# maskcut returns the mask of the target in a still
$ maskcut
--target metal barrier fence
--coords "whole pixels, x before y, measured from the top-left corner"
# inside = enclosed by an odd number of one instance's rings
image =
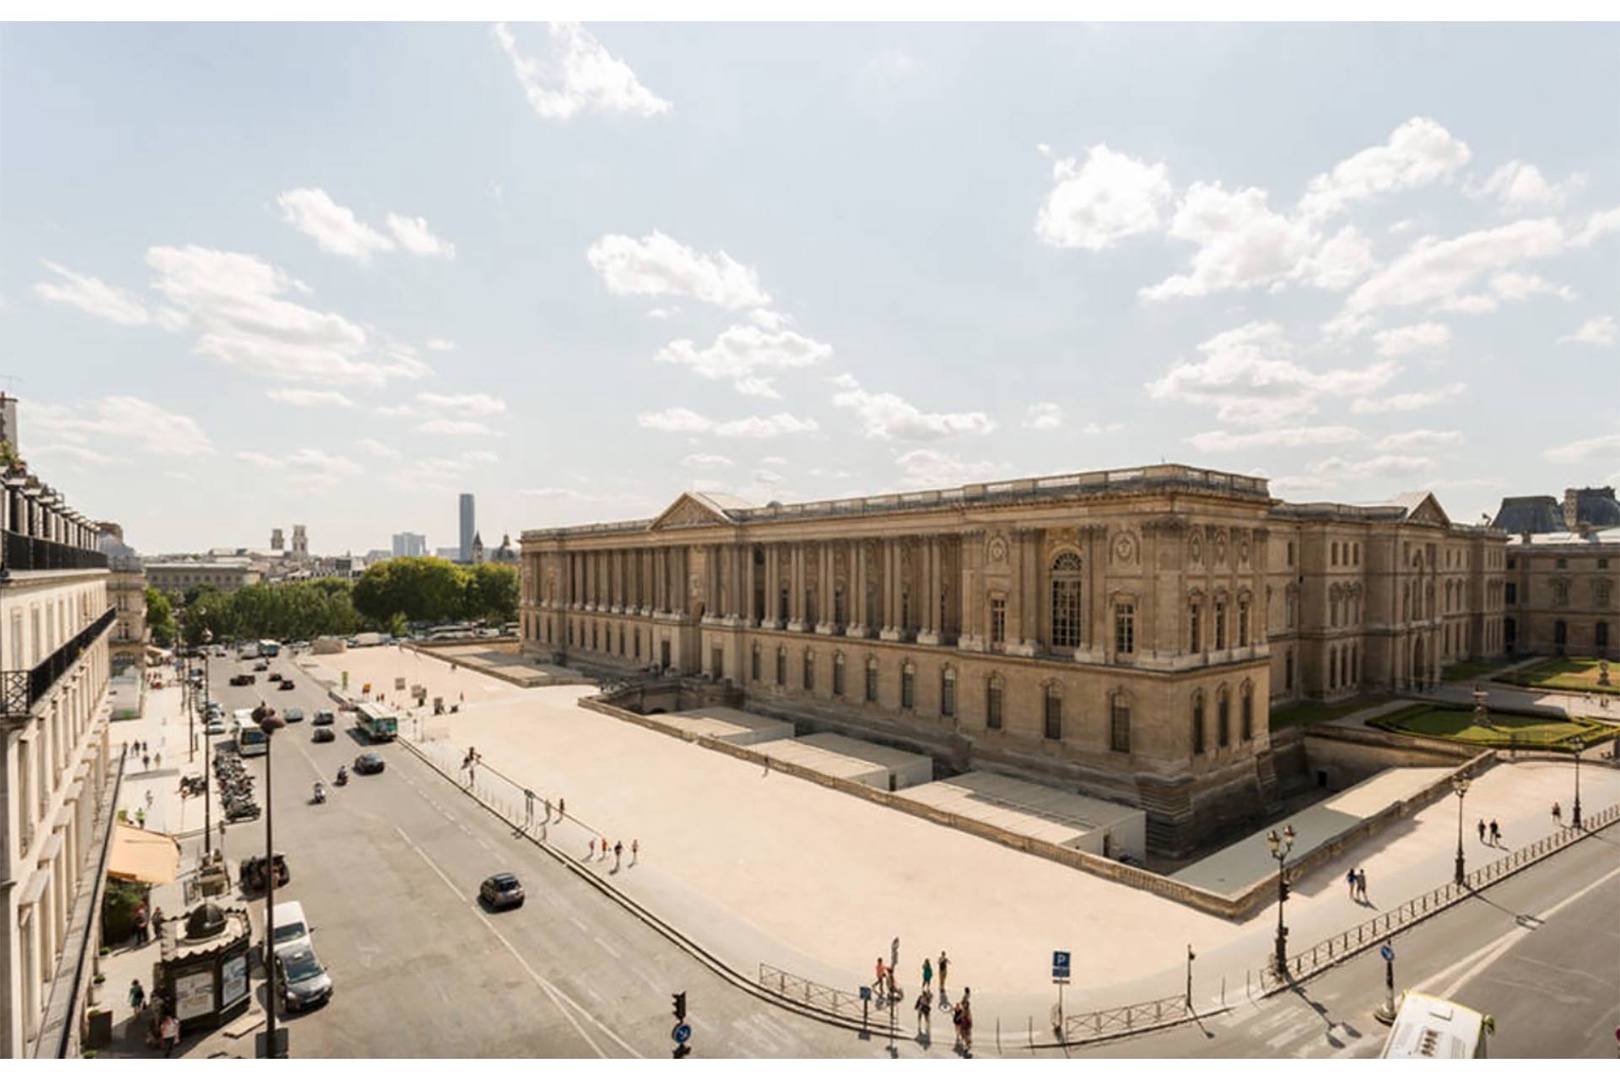
[[[1191,1019],[1193,1015],[1185,996],[1177,996],[1068,1016],[1063,1020],[1063,1040],[1068,1043],[1132,1033],[1136,1031]]]
[[[759,966],[759,985],[791,1000],[847,1019],[862,1020],[864,1011],[860,996],[818,984],[761,962]]]
[[[1602,828],[1620,818],[1620,803],[1584,817],[1582,830],[1567,826],[1522,848],[1466,874],[1464,885],[1448,883],[1317,944],[1293,954],[1288,960],[1288,979],[1281,978],[1272,964],[1262,968],[1258,979],[1262,992],[1268,993],[1287,984],[1315,974],[1363,950],[1385,942],[1394,933],[1471,895],[1476,891],[1559,849],[1570,845],[1586,833]]]

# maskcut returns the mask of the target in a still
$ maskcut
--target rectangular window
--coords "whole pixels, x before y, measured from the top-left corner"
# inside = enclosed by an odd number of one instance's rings
[[[1285,690],[1292,691],[1294,687],[1294,657],[1293,650],[1291,649],[1285,653]]]
[[[941,704],[940,711],[942,716],[949,717],[954,717],[956,712],[956,688],[954,676],[947,674],[942,678],[941,691]]]
[[[806,653],[803,662],[803,689],[806,691],[814,691],[814,659],[813,654]]]
[[[1045,697],[1044,722],[1044,737],[1049,740],[1060,741],[1062,737],[1062,696],[1058,693],[1049,689]]]
[[[1285,594],[1285,625],[1291,629],[1295,624],[1296,616],[1296,598],[1294,592],[1291,590]]]
[[[1567,569],[1567,558],[1560,557],[1555,560],[1555,569]]]
[[[779,648],[776,655],[776,683],[780,686],[785,686],[786,682],[786,675],[787,659],[785,649]]]
[[[1220,651],[1226,648],[1225,606],[1223,602],[1217,601],[1214,606],[1213,620],[1214,624],[1215,650]]]
[[[1057,580],[1052,583],[1052,641],[1055,648],[1074,648],[1080,645],[1080,582],[1076,580]]]
[[[998,730],[1003,727],[1002,696],[1002,690],[999,684],[993,681],[987,685],[986,709],[986,728]]]
[[[1295,545],[1293,541],[1288,541],[1286,551],[1286,565],[1292,567],[1295,562]]]
[[[1238,643],[1239,647],[1247,647],[1249,643],[1249,606],[1247,602],[1239,601],[1239,628]]]
[[[1515,604],[1517,601],[1517,592],[1516,583],[1512,582],[1505,583],[1505,602],[1509,604]]]
[[[840,587],[835,590],[834,599],[834,623],[841,626],[847,622],[844,589]]]
[[[1607,570],[1609,567],[1609,560],[1606,558],[1597,558],[1597,570]]]
[[[1112,701],[1110,731],[1110,747],[1113,752],[1131,753],[1131,717],[1129,705],[1117,694]]]
[[[1253,739],[1253,711],[1252,694],[1245,693],[1241,700],[1241,739],[1246,742]]]
[[[641,636],[639,628],[633,630],[633,654],[635,659],[641,659]],[[755,679],[758,677],[756,672]]]
[[[756,647],[753,651],[751,657],[751,680],[757,683],[761,680],[762,663],[760,650]],[[638,646],[639,644],[639,633],[638,635]]]
[[[843,697],[845,693],[845,666],[842,657],[835,659],[833,670],[833,695],[839,697]]]
[[[1190,610],[1190,639],[1189,652],[1201,652],[1201,610],[1199,605],[1193,604]]]
[[[901,704],[903,708],[910,709],[915,707],[915,672],[909,668],[902,670]]]
[[[1134,652],[1134,604],[1120,604],[1115,606],[1115,651],[1120,654],[1130,654]]]
[[[990,602],[990,639],[992,644],[1004,644],[1006,639],[1006,600],[1002,598],[992,598]]]
[[[878,669],[875,662],[868,665],[866,672],[865,687],[865,700],[869,703],[875,703],[878,699]]]

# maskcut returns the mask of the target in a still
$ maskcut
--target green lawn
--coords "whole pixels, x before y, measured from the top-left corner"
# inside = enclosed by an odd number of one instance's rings
[[[1506,666],[1509,662],[1500,658],[1458,663],[1444,668],[1442,672],[1442,681],[1449,682],[1474,680]]]
[[[1620,661],[1611,661],[1609,665],[1611,685],[1606,687],[1598,685],[1601,661],[1596,658],[1579,658],[1568,657],[1550,659],[1515,671],[1503,676],[1502,681],[1517,685],[1548,690],[1558,690],[1582,693],[1620,693]]]
[[[1336,719],[1389,701],[1391,696],[1383,694],[1363,695],[1340,702],[1326,703],[1306,700],[1276,707],[1270,710],[1269,729],[1275,731],[1295,725],[1307,726]]]
[[[1449,739],[1486,747],[1507,747],[1559,749],[1573,736],[1578,736],[1585,747],[1614,737],[1613,727],[1581,719],[1565,720],[1541,716],[1493,711],[1490,715],[1491,727],[1476,725],[1472,708],[1417,704],[1368,722],[1374,727],[1399,733]]]

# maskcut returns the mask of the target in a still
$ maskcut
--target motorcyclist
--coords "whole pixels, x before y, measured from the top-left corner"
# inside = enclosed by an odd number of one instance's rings
[[[313,794],[313,798],[316,803],[321,803],[325,801],[326,797],[326,790],[323,783],[318,781],[314,783]]]
[[[340,784],[344,784],[347,782],[348,774],[346,766],[341,766],[341,764],[337,774],[337,782]]]

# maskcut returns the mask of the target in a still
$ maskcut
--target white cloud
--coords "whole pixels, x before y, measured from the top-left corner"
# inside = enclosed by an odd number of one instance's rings
[[[342,392],[289,388],[277,388],[266,392],[269,398],[289,404],[300,406],[330,406],[348,408],[354,407],[355,402]]]
[[[492,451],[480,449],[464,451],[461,456],[462,460],[474,464],[491,464],[500,461],[499,456]]]
[[[237,451],[232,456],[238,460],[266,472],[274,472],[283,477],[277,482],[287,484],[298,490],[318,492],[330,489],[344,479],[362,474],[365,470],[360,464],[350,459],[312,448],[304,448],[279,456],[256,451]]]
[[[452,340],[439,338],[435,338],[428,340],[425,344],[428,349],[434,351],[453,351],[458,347],[456,342]]]
[[[57,443],[31,447],[30,456],[49,461],[54,458],[60,457],[69,459],[76,465],[81,466],[104,467],[115,463],[115,458],[84,446],[67,443]]]
[[[1462,314],[1481,314],[1496,311],[1500,302],[1494,297],[1482,294],[1470,294],[1456,297],[1447,297],[1435,306],[1437,310]]]
[[[895,460],[902,470],[903,483],[924,489],[951,488],[964,484],[993,479],[1004,472],[1001,468],[988,461],[966,462],[950,454],[930,448],[917,448],[898,455]]]
[[[1555,221],[1546,219],[1521,221],[1444,240],[1431,236],[1421,238],[1407,251],[1360,285],[1347,300],[1346,310],[1361,313],[1374,309],[1443,301],[1463,293],[1480,277],[1524,260],[1555,255],[1563,248],[1564,234]]]
[[[855,411],[864,424],[864,434],[870,438],[916,441],[936,439],[958,434],[987,434],[995,429],[995,425],[984,412],[977,411],[962,413],[926,413],[892,393],[872,393],[861,388],[852,375],[842,375],[832,381],[842,389],[833,396],[833,405]]]
[[[767,308],[760,308],[748,312],[748,317],[756,326],[769,331],[779,330],[793,321],[789,316]]]
[[[416,426],[415,430],[426,433],[460,436],[475,435],[489,435],[494,433],[485,423],[475,421],[434,418]]]
[[[767,469],[756,469],[751,472],[750,478],[753,483],[768,486],[779,485],[784,479],[782,475]]]
[[[1063,414],[1060,406],[1054,403],[1046,402],[1029,405],[1026,416],[1025,427],[1040,430],[1047,430],[1061,428],[1063,421]]]
[[[1220,431],[1200,433],[1182,440],[1201,452],[1228,452],[1264,447],[1294,447],[1355,442],[1361,438],[1361,433],[1354,428],[1339,426],[1276,428],[1254,432],[1236,434]]]
[[[628,65],[610,54],[596,39],[577,24],[553,23],[549,28],[549,55],[543,61],[523,55],[503,22],[494,27],[498,42],[511,60],[516,75],[532,108],[542,119],[566,121],[585,111],[648,117],[668,111],[672,105],[645,88]]]
[[[414,254],[427,257],[441,257],[447,259],[455,259],[455,245],[435,235],[431,231],[425,218],[406,216],[390,212],[386,219],[388,228],[402,248]]]
[[[1452,336],[1448,326],[1433,322],[1426,322],[1419,324],[1395,328],[1379,332],[1372,337],[1379,355],[1394,357],[1419,352],[1442,350],[1449,346]]]
[[[358,220],[352,210],[336,203],[320,188],[300,188],[281,193],[277,198],[284,220],[315,240],[321,249],[330,253],[366,261],[374,252],[395,250],[395,243],[386,236]]]
[[[779,467],[783,466],[787,464],[787,459],[779,456],[766,456],[761,459],[761,464],[766,466]]]
[[[215,454],[213,444],[194,420],[137,397],[129,396],[109,396],[76,408],[33,402],[28,406],[28,422],[49,437],[78,446],[103,437],[108,447],[126,451],[133,446],[153,455],[182,457]]]
[[[711,255],[700,253],[656,230],[639,240],[620,234],[606,234],[589,247],[586,260],[600,274],[609,291],[615,295],[688,296],[731,310],[769,305],[771,297],[760,288],[757,270],[740,264],[723,251]]]
[[[780,398],[770,378],[757,374],[761,370],[779,370],[811,366],[832,354],[831,347],[788,330],[772,333],[750,325],[734,325],[724,330],[710,347],[699,351],[691,340],[682,339],[670,343],[656,354],[657,361],[689,367],[697,374],[708,379],[731,379],[736,390],[742,394],[772,398]]]
[[[1611,463],[1620,458],[1620,433],[1583,439],[1546,450],[1543,455],[1549,460],[1564,464],[1576,464],[1594,461]]]
[[[1534,295],[1543,294],[1553,295],[1565,300],[1577,299],[1577,293],[1569,286],[1551,282],[1537,275],[1506,271],[1492,275],[1489,283],[1492,291],[1501,298],[1512,301],[1522,300]]]
[[[780,435],[812,432],[819,430],[819,426],[813,419],[796,417],[787,413],[777,413],[767,417],[758,416],[718,423],[712,429],[715,434],[722,437],[768,438]]]
[[[1588,246],[1607,233],[1620,231],[1620,206],[1609,210],[1596,212],[1590,215],[1582,231],[1573,237],[1570,242],[1573,247],[1584,247]]]
[[[1037,236],[1048,245],[1102,251],[1125,237],[1159,229],[1161,221],[1160,210],[1172,197],[1167,167],[1162,163],[1151,166],[1100,144],[1089,149],[1084,165],[1077,167],[1075,158],[1065,158],[1053,163],[1054,184],[1038,214],[1035,228]]]
[[[1463,393],[1466,388],[1465,383],[1457,382],[1434,390],[1404,393],[1378,399],[1359,397],[1351,403],[1351,411],[1356,414],[1376,414],[1388,412],[1408,412],[1428,407]]]
[[[1501,208],[1508,211],[1518,211],[1537,206],[1560,206],[1570,194],[1586,184],[1585,174],[1574,174],[1561,184],[1550,184],[1535,165],[1513,159],[1497,168],[1483,184],[1464,184],[1464,194],[1476,198],[1496,197]]]
[[[657,307],[647,310],[647,317],[662,320],[666,320],[678,313],[679,308],[669,307]]]
[[[40,282],[31,287],[35,295],[54,302],[70,304],[89,314],[126,326],[144,326],[152,320],[144,304],[132,293],[109,285],[94,277],[77,274],[54,262],[41,260],[44,266],[64,280]]]
[[[694,468],[721,467],[728,467],[734,464],[733,460],[722,455],[710,453],[692,453],[683,458],[680,463],[683,467]]]
[[[555,501],[564,501],[590,503],[603,503],[615,501],[621,496],[593,491],[585,491],[569,488],[555,487],[536,489],[524,489],[519,493],[527,496]]]
[[[1289,276],[1317,287],[1334,291],[1343,290],[1370,272],[1376,264],[1372,249],[1365,236],[1352,226],[1345,226],[1310,254],[1301,259]]]
[[[1418,450],[1431,447],[1454,446],[1464,443],[1464,436],[1459,431],[1438,431],[1426,429],[1418,429],[1412,431],[1394,434],[1385,437],[1376,444],[1376,449],[1388,451]]]
[[[673,407],[657,412],[641,413],[637,419],[638,426],[649,429],[670,432],[706,432],[712,430],[714,422],[690,410],[680,407]]]
[[[305,448],[294,451],[286,456],[286,461],[289,468],[323,475],[332,480],[348,476],[360,475],[365,469],[355,461],[316,449]]]
[[[388,459],[398,459],[402,456],[399,451],[377,440],[369,438],[358,439],[356,443],[364,452],[372,456]]]
[[[1617,339],[1617,331],[1616,320],[1611,316],[1601,316],[1587,320],[1576,332],[1558,338],[1559,343],[1582,343],[1600,346],[1613,345]]]
[[[1089,435],[1109,434],[1122,430],[1124,425],[1118,421],[1104,425],[1093,421],[1087,423],[1082,430],[1084,434]]]
[[[457,395],[446,395],[428,392],[421,392],[415,395],[415,399],[423,405],[430,408],[472,416],[486,416],[504,413],[507,407],[504,400],[484,393],[477,393]]]
[[[190,246],[183,248],[154,247],[147,251],[146,262],[159,276],[152,286],[187,316],[197,336],[194,351],[253,374],[288,381],[338,385],[361,383],[381,385],[394,378],[419,379],[432,371],[404,347],[369,350],[367,332],[337,314],[322,313],[280,298],[293,284],[282,270],[252,256]]]
[[[1315,413],[1320,398],[1369,394],[1387,383],[1398,370],[1392,362],[1381,361],[1362,369],[1341,368],[1318,373],[1302,367],[1287,359],[1292,350],[1278,324],[1253,322],[1209,339],[1198,346],[1206,359],[1192,363],[1178,363],[1163,377],[1146,385],[1151,397],[1216,407],[1220,421],[1258,427],[1296,421]]]
[[[271,455],[256,451],[237,451],[232,455],[235,459],[263,470],[275,471],[285,468],[285,464],[282,460]]]
[[[1434,470],[1436,466],[1434,460],[1421,456],[1385,454],[1358,461],[1339,457],[1332,457],[1311,465],[1304,475],[1278,477],[1273,482],[1274,486],[1308,490],[1323,490],[1333,487],[1337,482],[1408,476]]]
[[[1300,202],[1300,210],[1307,219],[1318,220],[1343,211],[1350,203],[1368,200],[1382,193],[1411,189],[1448,178],[1472,157],[1470,149],[1434,120],[1416,116],[1397,127],[1384,145],[1367,148],[1338,163],[1330,172],[1313,178]]]

